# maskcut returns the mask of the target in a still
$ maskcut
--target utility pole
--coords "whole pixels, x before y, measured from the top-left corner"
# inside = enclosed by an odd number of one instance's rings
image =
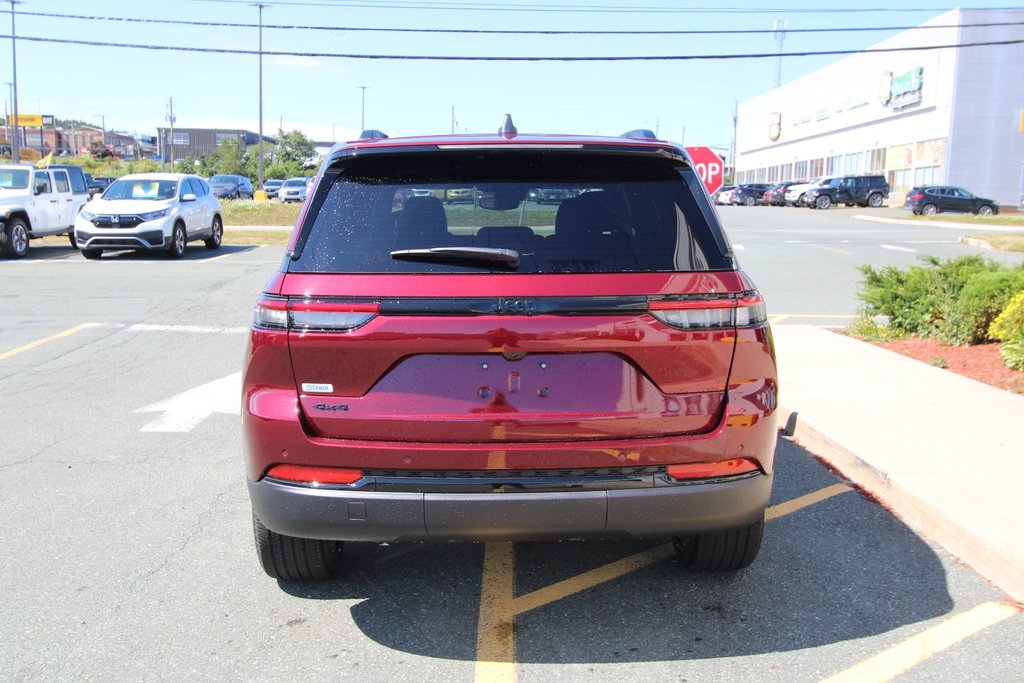
[[[778,56],[776,62],[775,87],[781,86],[782,63],[782,55],[785,36],[786,23],[784,19],[782,20],[775,20],[773,24],[774,35],[778,49]]]
[[[101,119],[102,141],[102,145],[105,150],[106,148],[106,135],[105,118],[105,114],[100,114]]]
[[[738,100],[734,100],[734,108],[732,116],[733,124],[733,132],[730,153],[730,161],[733,166],[732,178],[732,182],[736,184],[737,176],[737,167],[736,162],[737,140],[738,110]]]
[[[365,130],[365,91],[369,86],[357,86],[362,90],[361,105],[361,122],[360,129],[361,131]]]
[[[259,67],[258,120],[258,180],[257,187],[262,191],[264,182],[264,162],[263,139],[263,74],[262,65],[263,61],[262,48],[262,19],[263,9],[269,5],[261,3],[254,3],[258,9],[259,21],[258,50]]]
[[[11,34],[12,56],[12,98],[13,116],[16,124],[20,124],[18,108],[17,89],[16,43],[15,14],[15,5],[18,4],[15,0],[10,0],[11,10]],[[20,163],[19,125],[16,125],[14,131],[12,142],[12,159],[14,163]]]
[[[174,124],[176,120],[173,109],[173,97],[169,97],[169,108],[167,118],[169,122],[169,138],[166,147],[169,151],[171,172],[173,173],[175,168],[174,149]]]
[[[455,112],[454,103],[451,106],[451,133],[454,134],[457,123],[455,116]]]

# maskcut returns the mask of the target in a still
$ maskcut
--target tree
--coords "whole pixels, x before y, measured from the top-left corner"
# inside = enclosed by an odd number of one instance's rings
[[[246,175],[246,165],[237,140],[233,139],[226,139],[219,145],[217,149],[207,157],[206,162],[213,173]]]
[[[301,167],[312,165],[315,158],[315,147],[312,140],[305,136],[301,131],[293,130],[286,133],[279,129],[276,143],[271,154],[272,163],[287,164],[291,161]]]

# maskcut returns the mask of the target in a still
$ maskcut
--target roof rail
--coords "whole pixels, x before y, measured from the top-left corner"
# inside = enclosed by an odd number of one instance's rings
[[[388,135],[379,130],[373,129],[368,129],[361,132],[359,138],[360,140],[371,139],[387,139]]]
[[[639,139],[657,140],[658,138],[654,132],[648,129],[635,129],[622,134],[620,137]]]

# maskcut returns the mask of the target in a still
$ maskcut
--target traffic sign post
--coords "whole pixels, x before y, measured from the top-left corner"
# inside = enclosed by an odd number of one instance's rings
[[[722,188],[724,180],[724,162],[711,148],[704,146],[685,147],[694,163],[694,167],[707,189],[710,195]]]

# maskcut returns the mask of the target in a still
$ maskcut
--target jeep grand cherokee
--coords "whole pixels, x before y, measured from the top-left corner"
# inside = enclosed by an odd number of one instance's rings
[[[499,135],[393,138],[369,131],[358,141],[336,145],[324,160],[279,272],[270,279],[256,305],[242,386],[246,468],[258,557],[268,575],[284,579],[326,578],[339,571],[343,541],[504,540],[637,536],[672,537],[683,566],[730,571],[747,566],[758,553],[771,485],[776,434],[777,380],[773,346],[762,298],[739,265],[686,151],[643,130],[620,138],[516,134],[509,118]],[[480,206],[444,205],[445,191],[472,186]],[[556,207],[526,201],[537,188],[564,197]]]

